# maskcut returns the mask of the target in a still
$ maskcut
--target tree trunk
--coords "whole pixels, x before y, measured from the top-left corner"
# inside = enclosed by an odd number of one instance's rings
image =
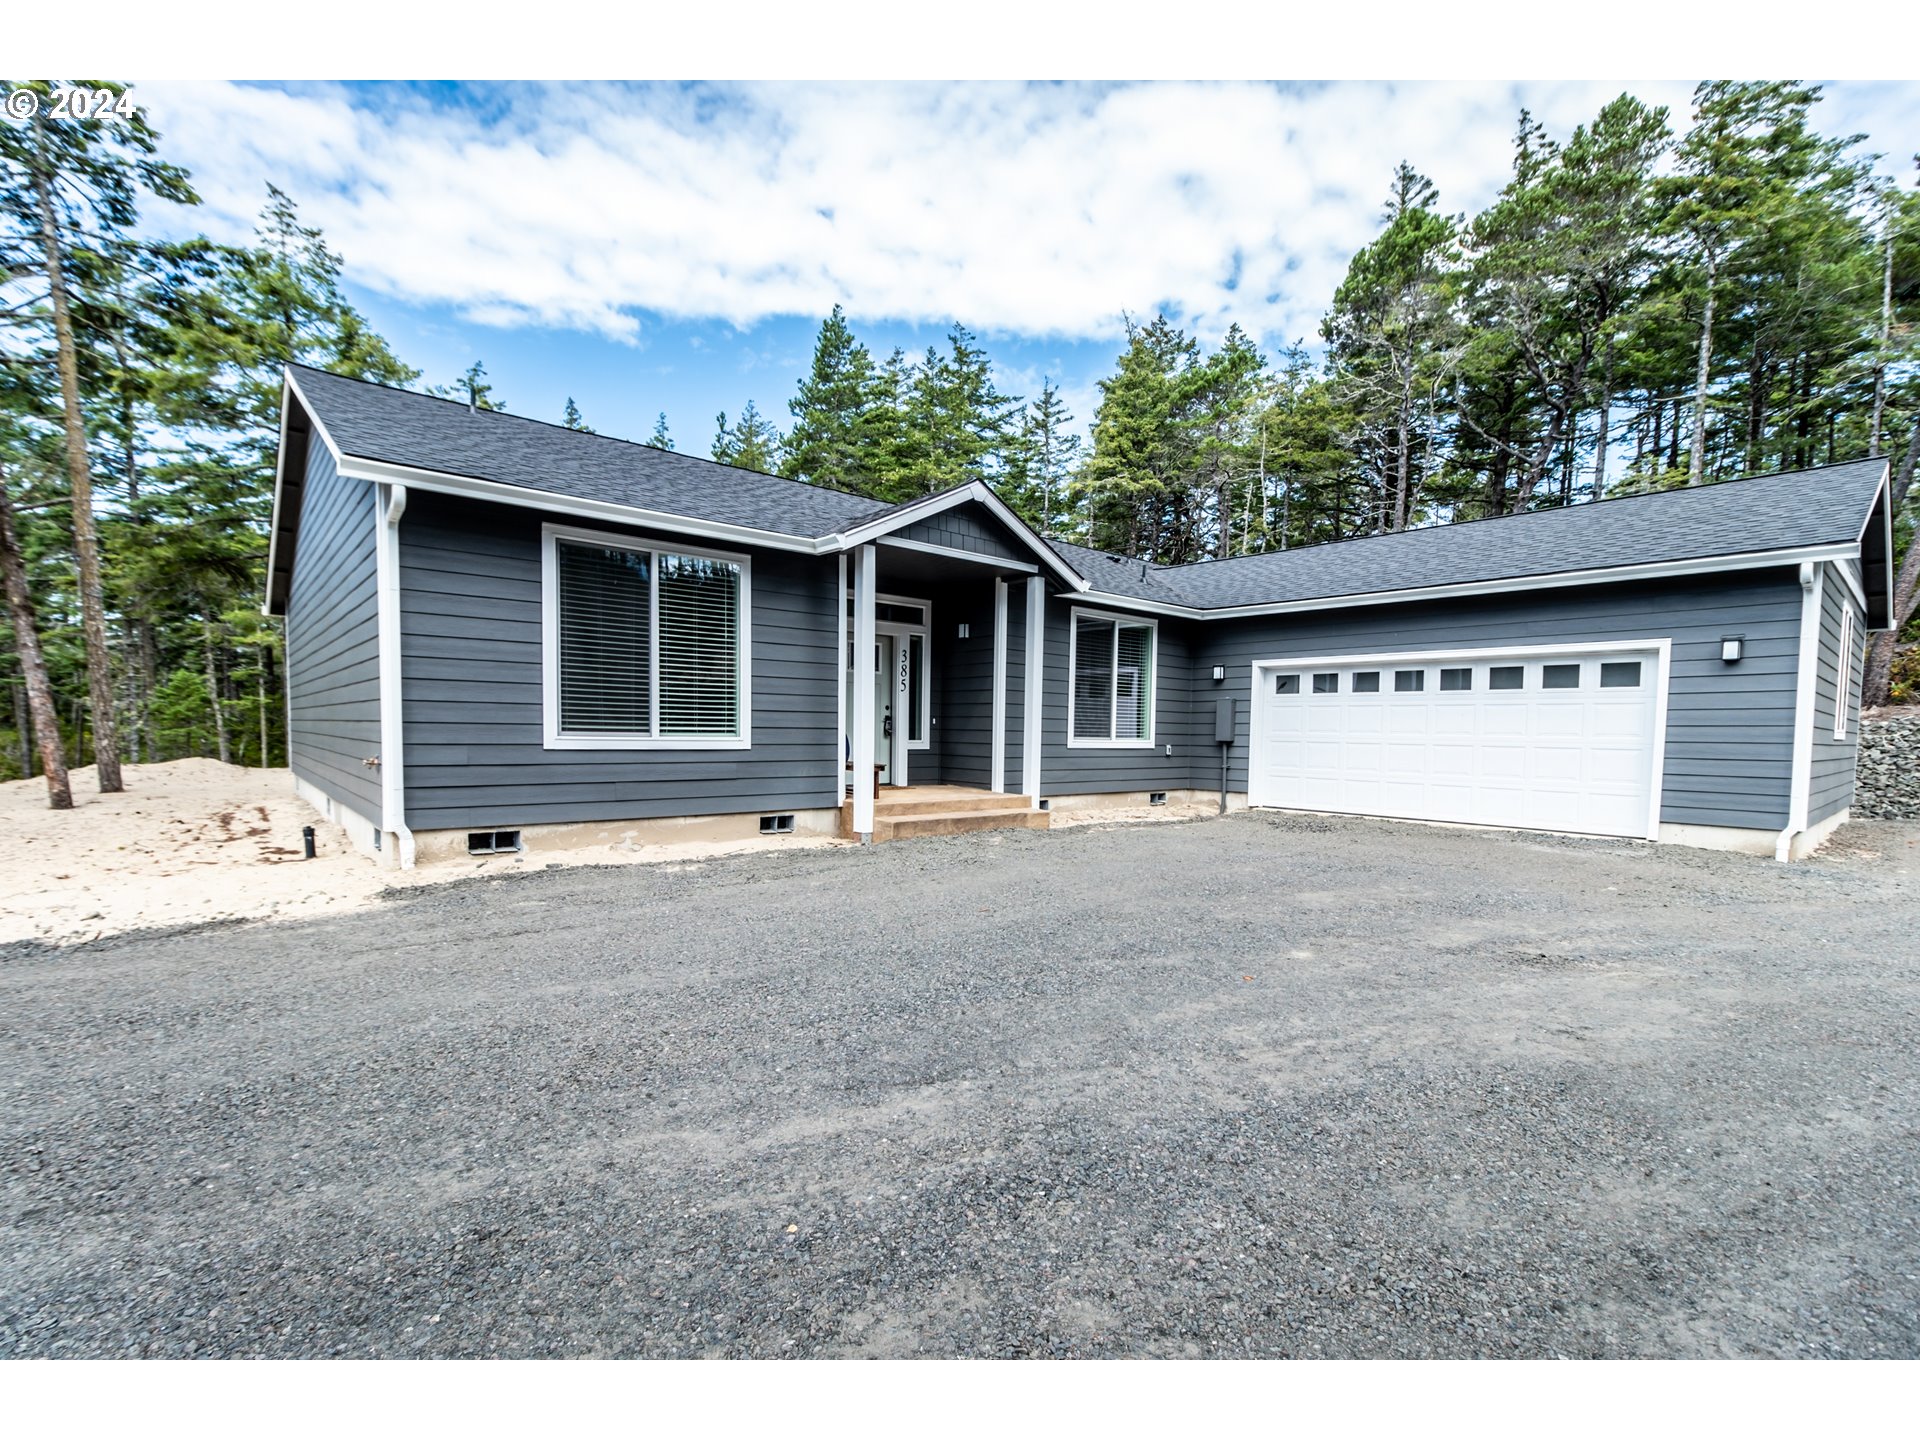
[[[1744,469],[1748,476],[1759,472],[1759,448],[1766,413],[1765,392],[1768,365],[1764,355],[1757,347],[1750,371],[1749,393],[1749,408]],[[1797,356],[1790,376],[1795,373],[1800,362]],[[1789,394],[1792,388],[1792,381],[1790,377]]]
[[[1909,544],[1908,552],[1895,583],[1890,628],[1876,635],[1868,652],[1863,688],[1863,706],[1885,705],[1889,698],[1892,662],[1901,632],[1912,618],[1920,598],[1920,537]]]
[[[1714,287],[1717,276],[1717,259],[1710,249],[1707,253],[1707,283],[1698,354],[1688,486],[1697,486],[1703,483],[1704,474],[1707,393],[1709,381],[1714,317]]]
[[[203,616],[202,626],[205,643],[205,674],[215,727],[218,759],[224,764],[231,763],[230,740],[220,680],[216,663],[216,643],[213,625]]]
[[[24,683],[10,685],[19,766],[22,778],[31,779],[35,773],[33,761],[33,733]]]
[[[1916,469],[1916,462],[1920,462],[1920,417],[1916,417],[1913,430],[1901,465],[1892,478],[1890,493],[1890,513],[1896,517],[1900,514],[1906,501]]]
[[[33,177],[54,325],[63,404],[66,455],[72,500],[72,516],[99,792],[116,793],[123,789],[117,746],[111,661],[107,641],[102,577],[93,510],[87,436],[81,408],[75,342],[60,254],[60,236],[44,139],[44,119],[36,118],[34,124],[41,138]]]
[[[268,701],[265,661],[266,650],[262,647],[262,663],[257,675],[257,689],[259,744],[259,768],[267,768],[270,763],[268,751],[269,745]]]
[[[33,724],[47,781],[50,809],[71,809],[73,804],[65,754],[28,588],[24,560],[13,522],[11,504],[6,490],[4,472],[0,472],[0,569]]]
[[[1594,478],[1592,500],[1601,500],[1605,495],[1606,469],[1611,419],[1611,395],[1614,372],[1614,340],[1610,333],[1607,342],[1599,404],[1595,449]]]
[[[1876,360],[1870,430],[1869,457],[1878,457],[1882,452],[1882,440],[1886,391],[1886,362],[1891,330],[1894,247],[1894,229],[1891,209],[1887,219],[1881,318],[1878,352]]]

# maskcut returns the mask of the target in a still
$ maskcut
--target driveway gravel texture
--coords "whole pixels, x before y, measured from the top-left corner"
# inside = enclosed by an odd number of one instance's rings
[[[560,871],[415,891],[368,913],[5,951],[0,1354],[64,1356],[1909,1356],[1920,1352],[1920,824],[1858,823],[1807,864],[1637,844],[1247,813],[1192,823],[979,835],[658,867]]]

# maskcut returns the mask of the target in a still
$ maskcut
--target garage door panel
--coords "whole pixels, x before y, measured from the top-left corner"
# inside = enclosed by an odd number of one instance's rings
[[[1252,784],[1254,803],[1458,822],[1631,835],[1646,833],[1653,781],[1654,721],[1660,675],[1655,650],[1458,659],[1439,656],[1418,665],[1320,663],[1316,673],[1337,672],[1337,689],[1313,693],[1305,676],[1298,692],[1283,696],[1258,688],[1262,750]],[[1640,661],[1640,685],[1602,687],[1602,665]],[[1395,691],[1394,669],[1421,669],[1431,689]],[[1472,689],[1438,691],[1441,669],[1468,668]],[[1357,693],[1351,687],[1355,669],[1381,672],[1382,690]],[[1571,688],[1544,688],[1546,665],[1562,680],[1573,666],[1581,683]],[[1503,689],[1491,690],[1491,668],[1500,666]]]

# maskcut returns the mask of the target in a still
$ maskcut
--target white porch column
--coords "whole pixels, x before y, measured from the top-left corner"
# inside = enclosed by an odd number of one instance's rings
[[[853,831],[864,842],[870,842],[874,826],[875,792],[874,759],[876,750],[874,653],[876,642],[876,546],[867,543],[855,552],[851,722]]]
[[[992,674],[990,790],[997,793],[1005,792],[1008,586],[1004,578],[996,577],[993,583],[994,611]]]
[[[1037,809],[1042,781],[1042,730],[1045,579],[1037,575],[1027,579],[1026,607],[1022,771],[1022,791]]]

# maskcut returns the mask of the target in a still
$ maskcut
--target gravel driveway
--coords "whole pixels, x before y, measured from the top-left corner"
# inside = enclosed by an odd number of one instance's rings
[[[422,891],[363,915],[10,953],[0,970],[4,1238],[0,1238],[0,1353],[70,1355],[1920,1355],[1920,824],[1864,823],[1811,863],[1365,822],[1248,815],[1222,821],[968,837],[657,867],[564,871]]]

